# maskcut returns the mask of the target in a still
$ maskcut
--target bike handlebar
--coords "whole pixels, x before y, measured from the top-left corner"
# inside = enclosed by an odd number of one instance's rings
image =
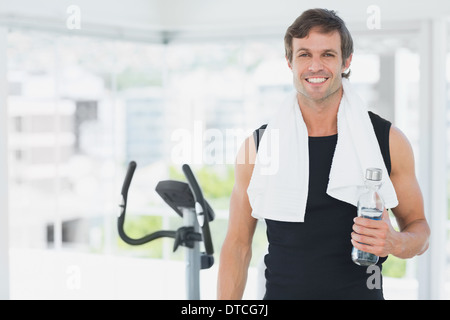
[[[128,166],[127,172],[122,186],[122,190],[121,194],[122,198],[122,203],[120,204],[121,210],[118,220],[118,229],[119,235],[122,239],[122,240],[131,245],[140,245],[162,237],[166,237],[177,238],[177,231],[169,231],[161,230],[137,239],[132,238],[127,235],[124,230],[124,226],[127,203],[128,191],[137,165],[135,161],[131,161]],[[195,177],[190,167],[185,163],[182,168],[185,175],[194,198],[197,218],[203,218],[203,223],[199,224],[201,225],[206,254],[211,255],[214,253],[210,230],[209,227],[209,220],[208,207]]]
[[[131,182],[133,176],[136,168],[136,162],[132,161],[129,164],[125,179],[123,184],[121,193],[122,197],[122,203],[120,204],[121,210],[118,220],[118,228],[119,236],[127,243],[131,245],[141,245],[151,241],[160,238],[165,237],[176,238],[176,231],[169,231],[161,230],[145,236],[141,238],[135,239],[130,237],[125,233],[124,226],[126,209],[128,192]]]

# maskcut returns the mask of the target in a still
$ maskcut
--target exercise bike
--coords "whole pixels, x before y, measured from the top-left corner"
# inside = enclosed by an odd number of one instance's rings
[[[209,222],[213,221],[215,217],[214,212],[204,197],[201,189],[189,165],[185,164],[181,167],[188,183],[180,181],[170,180],[159,181],[155,189],[156,191],[163,199],[183,220],[183,226],[174,231],[170,230],[159,230],[137,239],[131,238],[125,233],[124,228],[128,191],[137,165],[135,161],[130,161],[127,172],[123,183],[121,195],[120,214],[118,220],[118,231],[119,235],[123,241],[131,245],[141,245],[160,238],[165,237],[174,238],[174,243],[173,250],[174,252],[181,246],[185,247],[186,273],[186,294],[188,300],[200,300],[200,270],[210,268],[214,263],[214,252],[209,225]],[[200,252],[200,241],[204,244],[205,252]]]

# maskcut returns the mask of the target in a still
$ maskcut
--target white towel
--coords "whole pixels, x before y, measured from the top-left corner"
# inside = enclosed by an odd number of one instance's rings
[[[308,193],[309,173],[308,133],[295,94],[287,99],[280,107],[276,116],[269,122],[260,142],[253,172],[247,192],[252,209],[252,216],[261,219],[268,219],[280,221],[303,222],[304,218]],[[364,178],[366,169],[372,167],[381,168],[383,172],[382,177],[382,185],[379,192],[387,208],[392,208],[398,205],[396,193],[388,174],[366,106],[362,99],[355,93],[347,79],[343,79],[343,95],[339,108],[337,118],[338,138],[330,172],[327,192],[330,196],[356,206],[360,194],[365,191]]]

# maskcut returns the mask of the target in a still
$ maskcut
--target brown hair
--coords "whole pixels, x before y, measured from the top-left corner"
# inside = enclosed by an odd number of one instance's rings
[[[292,40],[294,38],[302,38],[307,37],[312,28],[319,28],[319,32],[324,33],[328,33],[334,31],[338,31],[341,39],[341,51],[344,64],[353,52],[353,41],[351,35],[342,19],[337,16],[336,12],[332,10],[323,9],[317,8],[319,9],[310,9],[302,13],[287,30],[284,38],[286,58],[291,62],[293,57]],[[350,70],[346,73],[342,73],[342,77],[348,78],[350,74]]]

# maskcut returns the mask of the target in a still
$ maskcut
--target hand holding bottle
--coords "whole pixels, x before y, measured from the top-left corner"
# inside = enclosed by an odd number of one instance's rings
[[[351,242],[356,249],[373,254],[380,257],[384,257],[395,252],[397,243],[398,233],[393,227],[390,220],[389,215],[385,208],[383,211],[381,220],[376,220],[360,217],[356,217],[354,220],[353,231],[351,235]]]

